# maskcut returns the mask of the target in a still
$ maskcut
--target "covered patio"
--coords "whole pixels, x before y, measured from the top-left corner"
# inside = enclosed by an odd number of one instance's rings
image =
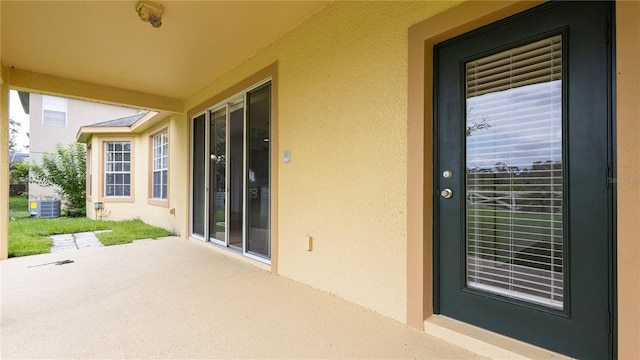
[[[8,260],[8,191],[0,191],[1,358],[457,358],[555,358],[558,354],[470,329],[475,320],[462,327],[443,318],[440,272],[460,282],[463,264],[441,267],[439,220],[448,216],[437,207],[447,170],[434,161],[437,147],[446,143],[434,129],[439,63],[433,56],[436,45],[528,11],[545,1],[172,1],[142,2],[165,9],[161,20],[145,18],[138,1],[0,1],[0,157],[8,158],[9,90],[14,90],[149,110],[153,116],[126,128],[106,127],[91,131],[87,211],[109,210],[113,220],[135,218],[170,231],[177,238]],[[640,266],[640,227],[639,98],[640,2],[618,0],[609,10],[598,37],[608,72],[597,101],[605,100],[606,148],[597,167],[577,166],[594,172],[570,178],[599,180],[603,207],[574,205],[574,209],[607,209],[606,215],[575,222],[573,229],[597,223],[605,231],[582,253],[599,255],[601,287],[592,292],[601,299],[596,312],[584,311],[600,335],[593,337],[610,358],[635,359],[640,358]],[[121,142],[134,166],[127,171],[128,196],[112,196],[107,192],[109,143]],[[249,114],[262,114],[255,132],[238,136],[243,159],[235,180],[211,181],[231,173],[231,111],[242,113],[240,129],[251,128]],[[513,313],[495,312],[511,320],[502,333],[522,339],[519,329],[531,328],[520,310],[539,308],[491,297],[494,303],[513,305]],[[255,256],[247,235],[268,228],[268,246]],[[551,341],[572,333],[547,324],[534,334]],[[583,265],[565,273],[586,276],[595,262],[563,261]],[[0,189],[9,187],[8,162],[0,162]],[[235,256],[231,230],[243,236],[242,255]],[[543,309],[538,319],[569,319],[569,315]],[[482,40],[477,54],[501,48]],[[248,159],[251,153],[263,167],[258,177]],[[464,199],[465,184],[454,184],[455,199]],[[543,33],[514,35],[512,45]],[[566,309],[578,309],[570,301],[592,297],[566,296]],[[159,200],[152,190],[158,183],[168,189]],[[224,138],[224,154],[210,152]],[[170,149],[155,162],[154,148]],[[243,217],[242,227],[231,229],[231,220]],[[229,201],[235,188],[242,203]],[[463,244],[457,231],[449,243]],[[224,253],[207,241],[230,247]],[[62,265],[48,264],[68,259],[74,262]],[[476,313],[485,315],[486,303]],[[260,227],[248,226],[252,218]],[[465,211],[451,211],[462,218]]]
[[[124,245],[10,259],[1,262],[2,330],[0,356],[4,359],[27,358],[84,358],[431,358],[448,359],[483,358],[474,353],[339,298],[269,272],[247,262],[221,254],[214,247],[178,238],[167,238]],[[74,261],[63,265],[47,264],[62,260]]]

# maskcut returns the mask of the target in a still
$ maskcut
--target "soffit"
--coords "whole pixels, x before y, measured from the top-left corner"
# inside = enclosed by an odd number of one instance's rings
[[[2,65],[21,70],[172,98],[186,99],[303,21],[324,6],[328,1],[157,1],[165,7],[161,28],[155,28],[139,19],[135,9],[136,1],[37,1],[1,0],[1,45]]]

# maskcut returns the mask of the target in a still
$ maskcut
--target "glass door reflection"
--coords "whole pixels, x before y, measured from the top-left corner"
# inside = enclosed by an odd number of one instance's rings
[[[243,199],[244,145],[243,141],[244,127],[244,104],[243,97],[229,103],[229,162],[228,166],[229,176],[229,234],[228,245],[239,250],[243,250],[243,216],[244,212]]]
[[[271,219],[270,208],[271,192],[271,83],[266,83],[237,95],[193,118],[192,137],[193,141],[192,154],[192,235],[215,244],[233,249],[247,256],[263,262],[269,262],[271,256],[270,227]]]
[[[209,179],[209,227],[210,239],[226,245],[227,238],[226,234],[227,230],[226,208],[227,188],[226,163],[227,129],[227,109],[224,107],[210,113],[210,165],[209,170],[210,174]]]
[[[270,235],[270,199],[271,195],[270,172],[270,163],[271,149],[270,145],[271,107],[271,93],[270,83],[247,93],[247,159],[248,163],[247,186],[247,241],[246,252],[268,260],[271,256]]]

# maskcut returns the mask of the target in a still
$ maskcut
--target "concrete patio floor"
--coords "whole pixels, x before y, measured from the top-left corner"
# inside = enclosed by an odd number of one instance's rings
[[[20,358],[81,359],[106,358],[314,358],[479,359],[478,355],[356,305],[310,287],[267,272],[262,269],[195,242],[177,238],[166,239],[70,252],[14,258],[0,262],[1,278],[1,319],[0,358],[5,359]],[[29,267],[69,259],[74,263]]]

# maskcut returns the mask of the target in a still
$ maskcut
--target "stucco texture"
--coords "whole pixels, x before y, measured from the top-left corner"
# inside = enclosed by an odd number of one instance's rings
[[[411,25],[457,4],[453,2],[334,2],[186,102],[186,109],[190,109],[270,64],[278,62],[278,109],[279,163],[274,165],[278,172],[278,251],[278,273],[332,293],[404,322],[406,318],[406,212],[407,136],[406,132],[407,96],[407,33]],[[305,251],[305,236],[313,237],[313,251]],[[291,151],[291,163],[282,163],[282,153],[285,149]]]
[[[177,139],[182,139],[184,145],[189,135],[185,133],[186,127],[179,124],[185,121],[184,115],[174,115],[167,120],[142,133],[136,134],[101,134],[91,139],[92,183],[92,193],[87,202],[87,217],[96,218],[93,202],[103,202],[103,220],[123,220],[137,218],[151,225],[164,228],[176,235],[182,235],[187,234],[182,225],[186,222],[188,202],[187,195],[184,189],[189,186],[184,179],[184,175],[189,171],[188,162],[183,160],[188,158],[188,146],[182,146],[175,146]],[[104,160],[103,155],[104,150],[103,141],[128,140],[132,142],[134,161],[132,177],[133,191],[131,199],[109,198],[103,197]],[[150,138],[159,131],[168,129],[169,139],[169,175],[168,190],[169,198],[165,201],[150,201],[150,173],[151,159]]]
[[[9,102],[9,88],[4,83],[3,77],[0,77],[0,158],[5,159],[9,158],[9,112],[8,108]],[[5,161],[0,161],[0,190],[0,224],[9,224],[9,164]],[[3,225],[0,231],[0,260],[8,258],[8,226],[6,229]]]

